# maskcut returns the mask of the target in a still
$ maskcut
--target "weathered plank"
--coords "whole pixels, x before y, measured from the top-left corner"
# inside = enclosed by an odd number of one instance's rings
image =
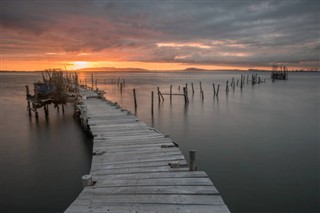
[[[122,110],[109,101],[95,98],[83,99],[83,116],[84,122],[90,126],[90,130],[93,136],[93,154],[92,165],[90,173],[95,181],[95,185],[86,187],[65,212],[157,212],[161,213],[190,212],[210,212],[225,213],[229,212],[219,193],[204,171],[189,171],[185,158],[172,140],[156,130],[148,126],[126,110]],[[94,96],[91,91],[81,89],[79,93],[83,96]],[[173,168],[169,166],[171,162],[179,163],[179,168]]]

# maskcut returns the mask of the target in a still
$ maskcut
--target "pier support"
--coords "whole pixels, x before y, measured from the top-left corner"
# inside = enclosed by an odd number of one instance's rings
[[[195,171],[197,170],[196,161],[196,150],[190,150],[189,153],[189,161],[190,159],[189,166],[189,170],[191,171]]]

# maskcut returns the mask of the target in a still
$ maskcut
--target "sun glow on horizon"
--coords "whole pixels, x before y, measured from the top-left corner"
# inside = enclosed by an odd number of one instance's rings
[[[91,66],[90,62],[86,61],[73,61],[75,62],[71,62],[69,67],[67,67],[73,70],[76,70],[86,68],[91,67]]]

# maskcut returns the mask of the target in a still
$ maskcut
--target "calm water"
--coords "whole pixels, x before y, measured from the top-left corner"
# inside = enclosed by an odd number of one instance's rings
[[[82,189],[81,176],[89,172],[91,163],[91,150],[92,144],[80,128],[72,118],[73,106],[71,105],[67,107],[64,115],[51,107],[50,112],[49,120],[45,120],[43,111],[41,110],[40,117],[37,122],[33,116],[30,120],[26,110],[25,91],[25,85],[28,83],[31,89],[32,83],[40,78],[39,74],[5,74],[1,73],[1,121],[0,125],[1,133],[1,196],[0,201],[1,203],[0,212],[61,212],[66,209],[79,193]]]
[[[199,170],[205,170],[221,193],[231,212],[319,212],[319,171],[319,125],[320,75],[316,73],[293,73],[289,75],[289,80],[272,83],[269,79],[269,73],[260,73],[261,77],[267,79],[265,84],[245,85],[242,91],[237,87],[226,95],[225,91],[225,82],[233,77],[240,78],[241,72],[217,72],[157,73],[94,73],[94,78],[98,78],[98,87],[106,91],[106,97],[119,103],[122,107],[134,112],[132,89],[137,88],[138,107],[136,113],[139,118],[164,133],[168,133],[179,145],[186,157],[189,149],[196,149]],[[24,84],[40,77],[34,74],[22,75],[5,75],[1,77],[1,185],[2,205],[6,211],[9,208],[37,211],[61,211],[74,199],[81,189],[80,176],[88,172],[90,163],[90,143],[72,119],[72,107],[69,108],[64,116],[50,108],[50,120],[46,121],[41,114],[38,122],[29,119],[26,113],[24,95]],[[188,83],[190,103],[185,107],[183,97],[174,96],[171,103],[167,95],[165,101],[159,104],[156,95],[155,100],[154,117],[151,116],[151,91],[155,91],[158,85],[163,93],[168,92],[171,83],[175,93],[182,92],[182,86]],[[121,95],[118,87],[110,82],[118,77],[126,79],[126,86]],[[220,84],[219,99],[213,99],[212,83]],[[203,81],[204,101],[200,98],[199,81]],[[90,74],[81,74],[80,79],[90,81]],[[195,93],[192,97],[190,82],[194,83]],[[180,84],[181,91],[177,91]]]

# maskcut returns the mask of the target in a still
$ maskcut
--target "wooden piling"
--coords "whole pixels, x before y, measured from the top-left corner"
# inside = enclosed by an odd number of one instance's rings
[[[172,101],[172,85],[170,85],[170,101]]]
[[[215,85],[213,82],[213,95],[216,96],[216,92]]]
[[[194,87],[193,83],[191,83],[192,89],[192,93],[194,96]]]
[[[202,84],[200,80],[200,94],[202,94]]]
[[[230,92],[229,91],[229,84],[228,86],[229,81],[227,81],[226,84],[226,93]]]
[[[28,99],[27,102],[27,108],[29,116],[31,116],[31,111],[30,102]],[[28,85],[26,85],[26,96],[27,100],[28,98],[30,95],[30,93]]]
[[[92,91],[94,88],[94,81],[93,74],[91,74],[92,87]]]
[[[161,102],[160,95],[160,91],[159,87],[157,87],[158,101],[159,104]]]
[[[183,92],[185,103],[185,104],[189,103],[188,94],[187,96],[187,91],[186,87],[183,87]]]
[[[134,102],[135,110],[137,108],[137,104],[136,95],[136,91],[137,90],[133,89]]]
[[[154,93],[152,90],[151,95],[151,112],[153,118],[154,106]]]
[[[194,150],[190,150],[189,153],[189,170],[191,171],[195,171],[197,170],[196,161],[196,151]]]
[[[122,89],[123,85],[124,84],[120,83],[120,93],[122,96],[122,91],[123,87]]]
[[[220,84],[218,84],[217,89],[216,97],[218,97]]]

